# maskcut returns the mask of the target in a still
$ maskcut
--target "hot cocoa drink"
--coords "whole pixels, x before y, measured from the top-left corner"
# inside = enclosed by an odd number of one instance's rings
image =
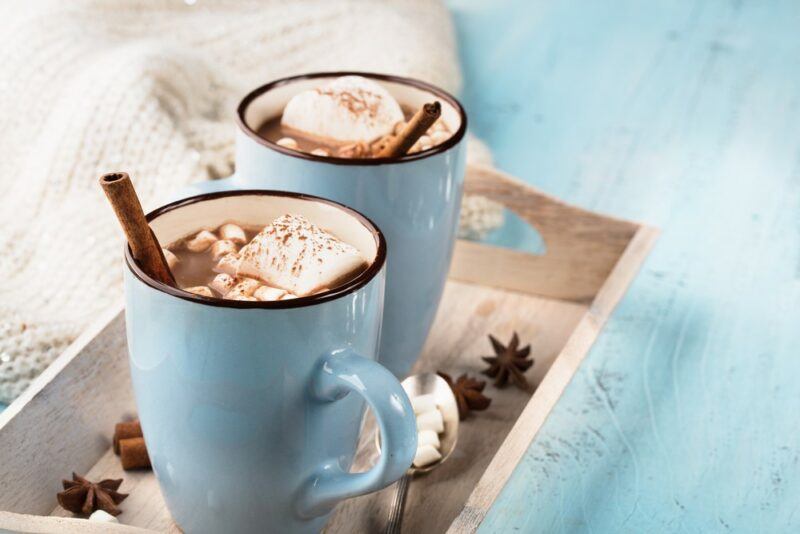
[[[164,249],[164,254],[179,288],[205,297],[250,301],[268,301],[285,300],[317,294],[333,289],[351,280],[366,269],[367,263],[357,249],[318,227],[303,216],[287,214],[276,219],[264,227],[229,222],[213,229],[202,229],[171,244]]]
[[[400,104],[390,93],[377,82],[360,76],[349,75],[338,78],[317,88],[301,92],[291,98],[280,115],[267,120],[257,130],[258,135],[283,147],[320,156],[328,156],[344,158],[370,158],[380,156],[382,151],[404,130],[418,110]],[[434,122],[420,138],[408,149],[408,153],[414,153],[430,149],[444,142],[453,135],[441,118]]]

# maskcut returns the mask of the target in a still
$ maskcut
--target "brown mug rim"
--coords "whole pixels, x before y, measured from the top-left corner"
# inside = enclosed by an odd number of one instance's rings
[[[236,121],[239,128],[249,137],[261,145],[283,154],[301,159],[338,165],[365,166],[404,163],[424,159],[445,152],[460,143],[466,134],[467,126],[467,115],[461,103],[451,94],[436,86],[417,79],[394,75],[360,71],[324,71],[301,74],[277,79],[258,87],[247,94],[240,102],[237,108]],[[412,86],[429,92],[446,101],[457,110],[461,119],[461,123],[457,131],[445,142],[426,150],[401,156],[373,158],[344,158],[332,156],[319,156],[283,147],[258,135],[245,121],[244,115],[250,104],[257,98],[275,88],[295,82],[309,79],[339,77],[348,75],[355,75],[377,80],[397,83]]]
[[[383,233],[370,219],[359,212],[343,204],[328,199],[307,194],[275,190],[257,189],[247,189],[206,193],[195,195],[171,202],[148,213],[146,217],[148,223],[166,213],[190,204],[232,196],[268,196],[287,197],[327,204],[339,209],[352,216],[369,230],[377,242],[377,249],[375,258],[367,269],[346,283],[323,293],[288,300],[270,301],[240,301],[197,295],[175,287],[170,286],[147,275],[133,258],[130,246],[126,244],[124,254],[126,266],[136,278],[152,288],[175,297],[205,305],[225,308],[244,309],[285,309],[311,306],[334,300],[353,293],[370,283],[383,269],[386,261],[387,245]]]

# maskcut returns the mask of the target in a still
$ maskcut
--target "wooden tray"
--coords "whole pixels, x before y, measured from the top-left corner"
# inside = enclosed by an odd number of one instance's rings
[[[471,166],[467,172],[466,192],[488,197],[508,207],[540,232],[547,250],[540,256],[464,241],[458,243],[444,297],[431,334],[414,372],[444,370],[452,375],[477,373],[484,368],[479,356],[492,353],[486,334],[492,333],[505,343],[516,330],[523,343],[531,343],[536,364],[526,375],[538,386],[533,395],[511,387],[500,390],[489,384],[485,392],[494,399],[490,408],[462,422],[457,449],[441,468],[411,481],[403,524],[405,532],[475,532],[484,517],[579,366],[612,311],[628,287],[655,240],[657,229],[606,217],[564,204],[496,170]],[[155,477],[150,471],[123,472],[109,445],[114,423],[135,413],[128,367],[122,304],[105,314],[59,357],[16,402],[0,414],[0,528],[18,532],[179,532],[164,505]],[[72,518],[56,505],[55,494],[73,469],[92,478],[125,478],[121,491],[130,493],[119,519],[126,525],[111,525]],[[393,487],[340,504],[326,527],[327,533],[383,531]],[[371,438],[364,436],[354,470],[365,469],[374,456]]]

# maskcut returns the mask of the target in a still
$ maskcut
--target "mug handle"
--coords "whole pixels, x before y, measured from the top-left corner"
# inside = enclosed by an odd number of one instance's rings
[[[324,402],[334,402],[343,398],[351,391],[360,395],[366,400],[377,421],[381,435],[382,451],[376,465],[368,471],[360,473],[350,473],[343,470],[336,459],[323,463],[305,483],[298,494],[296,509],[299,516],[308,519],[326,514],[341,500],[380,490],[402,477],[410,466],[417,448],[417,434],[416,421],[410,401],[398,380],[385,367],[370,359],[360,356],[350,349],[343,349],[324,358],[311,384],[311,397]]]

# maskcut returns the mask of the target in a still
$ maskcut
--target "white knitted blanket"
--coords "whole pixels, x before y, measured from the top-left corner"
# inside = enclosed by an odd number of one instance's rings
[[[445,8],[434,0],[342,0],[253,1],[167,0],[87,0],[29,1],[0,4],[0,282],[0,401],[12,401],[81,331],[96,315],[121,297],[121,233],[97,183],[98,174],[112,170],[129,171],[146,210],[188,183],[225,176],[232,172],[233,114],[237,100],[251,88],[277,77],[313,70],[356,69],[395,73],[423,79],[457,92],[460,82],[451,21]]]

